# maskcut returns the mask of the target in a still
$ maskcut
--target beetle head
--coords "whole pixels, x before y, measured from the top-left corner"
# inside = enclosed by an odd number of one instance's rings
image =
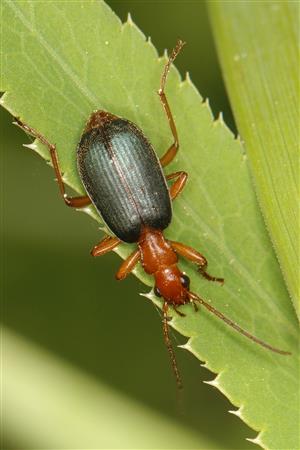
[[[163,297],[169,304],[177,305],[181,305],[189,302],[189,295],[188,297],[190,282],[188,276],[181,272],[175,264],[171,266],[165,267],[154,274],[155,278],[155,286],[154,290],[155,294],[159,297]]]

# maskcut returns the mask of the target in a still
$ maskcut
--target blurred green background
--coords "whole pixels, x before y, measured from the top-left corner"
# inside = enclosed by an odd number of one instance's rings
[[[211,443],[211,448],[224,449],[245,449],[254,447],[244,439],[255,436],[255,432],[247,427],[236,417],[227,412],[234,407],[216,390],[201,382],[214,378],[213,374],[204,369],[192,355],[182,350],[176,351],[185,386],[179,409],[176,388],[171,370],[168,355],[163,342],[160,316],[151,302],[139,296],[139,292],[146,292],[147,288],[132,276],[118,284],[113,277],[121,261],[115,254],[96,259],[90,257],[89,250],[101,237],[96,223],[87,216],[66,208],[59,197],[53,171],[35,154],[21,145],[29,141],[22,132],[11,124],[12,118],[1,109],[1,145],[3,199],[2,256],[4,280],[2,307],[3,322],[9,329],[53,355],[99,383],[148,407],[159,417],[164,416],[191,430]],[[204,98],[208,97],[215,115],[223,111],[225,121],[235,132],[235,128],[217,60],[204,2],[142,1],[109,1],[110,6],[124,22],[129,10],[135,22],[152,41],[161,55],[165,48],[171,49],[179,37],[186,40],[188,44],[176,63],[183,76],[188,70],[191,78]],[[19,422],[5,427],[3,448],[34,448],[35,438],[24,440],[17,430]],[[126,304],[126,321],[118,315],[118,310]],[[184,343],[184,339],[173,332],[174,344]],[[116,425],[122,418],[116,410]],[[43,398],[33,400],[43,406]],[[4,378],[5,374],[5,344],[4,340]],[[8,395],[4,402],[10,402]],[[38,420],[33,414],[32,420]]]

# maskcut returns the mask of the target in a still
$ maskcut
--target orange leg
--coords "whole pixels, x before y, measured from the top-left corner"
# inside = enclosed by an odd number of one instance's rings
[[[135,251],[130,254],[127,258],[121,265],[116,275],[116,279],[118,280],[122,280],[128,276],[134,268],[140,259],[141,257],[140,251],[141,250],[137,249]]]
[[[173,144],[172,144],[170,148],[167,151],[160,159],[161,166],[164,167],[168,165],[174,158],[179,148],[179,143],[177,142]]]
[[[186,183],[188,177],[187,173],[183,171],[179,171],[168,175],[166,177],[167,180],[177,178],[175,182],[171,185],[170,190],[170,195],[172,200],[173,200],[180,194],[184,187]]]
[[[160,88],[158,92],[159,96],[168,119],[171,130],[174,140],[174,142],[167,151],[160,159],[160,162],[163,167],[169,164],[174,158],[179,148],[179,144],[177,132],[176,127],[167,98],[164,91],[167,77],[170,67],[173,62],[181,50],[185,43],[179,40],[176,46],[173,50],[165,66],[162,76],[161,81]]]
[[[198,265],[198,269],[201,275],[205,278],[210,281],[216,281],[221,283],[225,282],[223,278],[216,277],[209,275],[206,271],[207,265],[207,261],[205,257],[200,253],[194,249],[181,243],[173,241],[169,241],[173,249],[179,254],[189,260]]]
[[[50,143],[44,136],[26,124],[22,122],[16,118],[16,124],[22,129],[37,139],[43,144],[48,147],[59,187],[60,193],[66,205],[72,207],[79,208],[84,207],[92,203],[88,196],[68,197],[65,191],[65,187],[59,167],[58,158],[55,145]]]
[[[111,251],[117,246],[118,246],[121,241],[118,238],[114,237],[107,236],[99,242],[91,251],[91,255],[95,257],[104,255],[105,254]]]

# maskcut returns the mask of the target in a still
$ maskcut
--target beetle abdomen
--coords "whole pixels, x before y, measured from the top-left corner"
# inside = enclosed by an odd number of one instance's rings
[[[160,164],[152,147],[141,131],[133,123],[123,119],[116,118],[105,121],[101,126],[89,129],[83,136],[78,147],[78,168],[83,183],[89,196],[109,228],[117,237],[126,242],[134,242],[138,240],[143,225],[162,230],[168,226],[171,220],[171,202],[167,185]]]

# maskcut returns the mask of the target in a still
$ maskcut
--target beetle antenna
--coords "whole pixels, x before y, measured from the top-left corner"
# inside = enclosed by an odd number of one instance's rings
[[[242,328],[232,320],[228,318],[215,308],[211,305],[195,294],[189,291],[189,297],[194,301],[198,302],[204,306],[208,310],[222,320],[228,325],[249,339],[273,352],[278,353],[284,355],[291,355],[291,352],[284,351],[271,346],[258,338],[254,336],[247,331]]]
[[[164,69],[161,79],[160,91],[164,91],[164,89],[168,73],[171,65],[174,61],[181,50],[186,43],[187,42],[181,41],[183,40],[178,40],[176,45],[175,47],[172,51],[170,56],[169,57],[168,61],[165,66]]]
[[[167,315],[168,310],[168,306],[167,302],[164,302],[163,307],[163,328],[164,340],[168,350],[170,357],[173,371],[175,376],[178,389],[182,389],[184,387],[183,386],[176,359],[174,351],[171,340],[169,334],[168,316]]]

